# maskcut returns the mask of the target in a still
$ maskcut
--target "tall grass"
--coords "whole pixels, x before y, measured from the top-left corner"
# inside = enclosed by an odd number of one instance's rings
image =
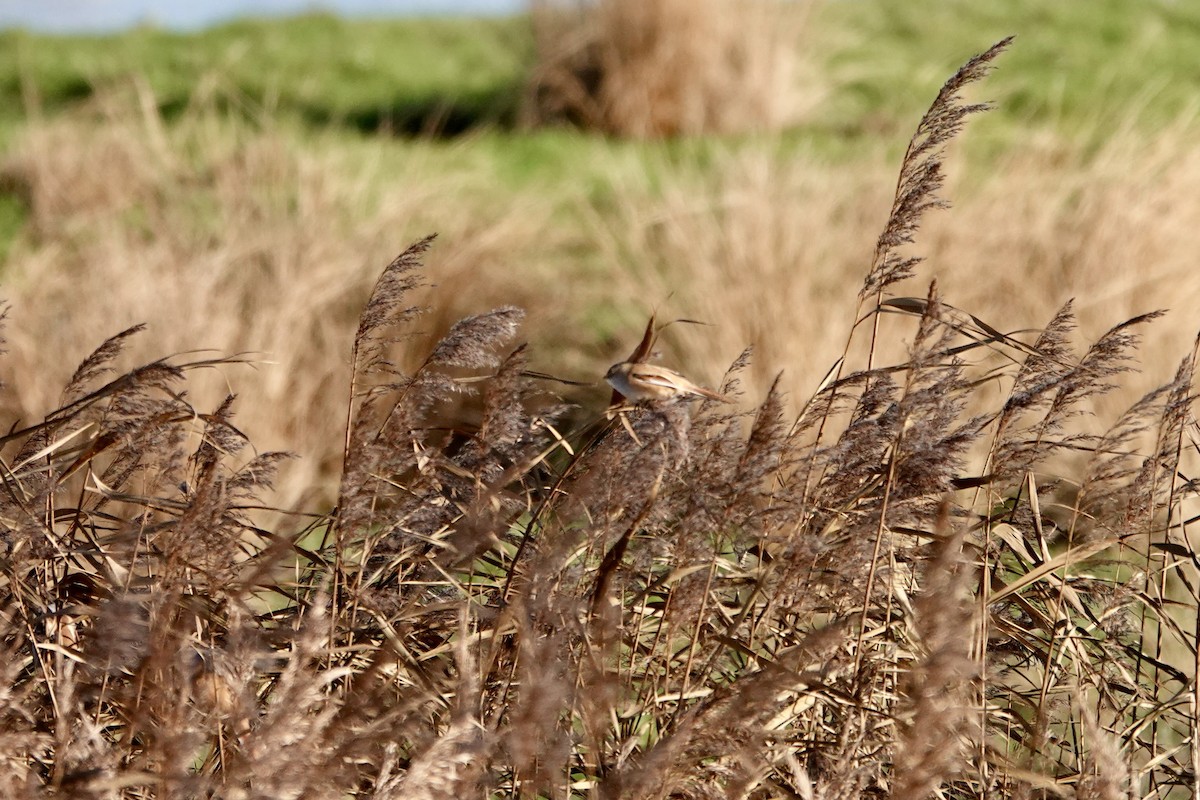
[[[751,356],[734,358],[721,388],[746,408],[662,401],[574,428],[517,339],[524,313],[511,305],[461,318],[431,342],[422,263],[441,246],[423,238],[392,260],[365,295],[343,375],[323,383],[342,411],[320,421],[340,439],[335,511],[281,518],[262,506],[269,485],[297,462],[281,452],[255,452],[235,420],[244,401],[228,396],[203,405],[185,390],[202,371],[238,368],[241,357],[174,356],[125,370],[113,366],[145,331],[130,327],[105,341],[68,377],[56,402],[3,437],[3,703],[0,707],[0,785],[9,796],[283,798],[500,796],[634,798],[927,796],[1173,796],[1194,788],[1198,556],[1191,540],[1194,352],[1182,353],[1176,373],[1093,436],[1076,423],[1090,401],[1126,380],[1150,313],[1119,322],[1080,351],[1073,345],[1074,309],[1064,304],[1035,335],[1007,335],[943,302],[936,284],[915,297],[895,294],[919,264],[909,249],[928,211],[940,205],[943,147],[977,108],[958,96],[989,69],[1005,41],[963,66],[934,101],[904,157],[898,191],[844,330],[843,354],[814,393],[792,409],[777,386],[748,397],[743,380]],[[1086,456],[1080,471],[1054,475],[1046,467],[1063,450]],[[907,351],[893,361],[879,343],[903,336]],[[974,356],[987,351],[1003,366],[982,372]]]
[[[279,129],[230,122],[200,98],[192,111],[168,128],[155,109],[156,99],[141,86],[117,88],[78,113],[35,125],[5,162],[6,179],[26,198],[30,220],[6,267],[6,295],[14,302],[4,373],[11,388],[0,401],[9,419],[25,419],[56,403],[74,360],[84,357],[94,333],[146,322],[153,337],[131,341],[126,359],[144,359],[202,344],[226,352],[247,352],[247,366],[216,370],[191,381],[199,403],[216,403],[229,392],[253,391],[256,400],[241,411],[238,422],[268,449],[302,446],[308,454],[277,487],[276,503],[291,509],[322,498],[329,503],[339,467],[342,436],[330,422],[345,417],[342,399],[328,388],[349,380],[348,349],[355,319],[396,237],[427,231],[451,197],[460,212],[441,227],[445,241],[428,265],[436,281],[457,287],[478,286],[516,250],[555,243],[547,222],[553,208],[529,196],[495,214],[494,192],[469,175],[434,179],[418,154],[404,160],[396,182],[381,187],[378,152],[357,153],[361,161],[301,149]],[[508,302],[521,302],[549,322],[558,318],[552,303],[534,289],[543,282],[536,264],[506,282]],[[432,304],[428,334],[437,335],[474,306],[470,294],[443,292]],[[46,351],[62,354],[48,361]]]
[[[75,113],[30,125],[4,162],[5,178],[30,215],[4,266],[4,295],[13,303],[0,404],[8,418],[35,419],[56,403],[66,380],[97,334],[146,322],[150,334],[130,341],[123,365],[202,345],[223,352],[248,352],[253,364],[197,376],[198,403],[217,403],[229,391],[262,399],[240,410],[238,425],[261,447],[305,452],[276,483],[273,503],[297,509],[320,497],[332,503],[343,439],[327,422],[344,416],[340,398],[326,389],[349,380],[348,352],[357,313],[395,240],[437,229],[443,234],[428,263],[431,281],[446,288],[422,297],[434,310],[425,331],[436,336],[462,315],[505,303],[525,307],[534,369],[579,381],[594,381],[630,347],[623,338],[653,311],[710,323],[668,328],[659,349],[709,386],[748,343],[757,354],[742,377],[752,397],[767,391],[777,373],[793,411],[842,352],[844,321],[880,218],[887,214],[890,167],[881,151],[852,164],[832,164],[805,150],[747,143],[716,146],[705,159],[603,147],[573,186],[511,183],[481,167],[468,142],[432,157],[422,148],[385,141],[299,140],[287,127],[239,123],[200,97],[174,124],[165,124],[145,90],[107,93]],[[1189,220],[1199,212],[1187,187],[1200,177],[1200,154],[1182,123],[1148,141],[1127,131],[1090,156],[1044,131],[995,166],[947,176],[956,213],[930,218],[922,238],[921,280],[936,278],[954,304],[1009,332],[1039,325],[1072,296],[1083,336],[1099,336],[1114,319],[1160,308],[1177,309],[1149,330],[1143,374],[1128,376],[1115,394],[1092,403],[1110,416],[1172,373],[1175,343],[1192,334],[1186,309],[1200,302],[1188,256],[1200,243]],[[605,393],[583,387],[565,392],[591,414]],[[901,333],[876,344],[890,358],[903,358],[907,338]]]
[[[647,314],[658,304],[709,326],[675,326],[664,335],[663,347],[676,361],[698,365],[703,378],[714,380],[720,368],[714,353],[729,360],[749,342],[757,354],[744,379],[762,392],[783,369],[782,385],[793,399],[808,394],[841,351],[844,310],[854,302],[861,265],[871,257],[872,229],[889,208],[891,184],[877,176],[886,169],[884,153],[873,153],[849,169],[812,155],[772,148],[729,147],[702,170],[673,169],[669,180],[650,180],[620,172],[614,179],[617,204],[583,206],[588,243],[621,268],[614,271],[613,305]],[[1200,175],[1200,152],[1193,145],[1194,129],[1184,120],[1149,139],[1123,132],[1089,155],[1054,135],[1032,133],[1026,148],[947,176],[947,194],[955,198],[954,214],[932,215],[923,229],[917,278],[936,281],[953,304],[1006,331],[1028,329],[1050,318],[1064,302],[1072,299],[1082,335],[1097,337],[1116,319],[1166,307],[1171,312],[1148,331],[1142,373],[1129,375],[1114,395],[1093,401],[1109,415],[1173,373],[1177,343],[1193,335],[1194,320],[1187,310],[1200,304],[1200,284],[1191,279],[1190,252],[1199,243],[1190,222],[1200,210],[1184,187]],[[892,358],[902,357],[909,339],[899,336],[876,343]],[[637,325],[637,314],[630,313],[626,325]]]

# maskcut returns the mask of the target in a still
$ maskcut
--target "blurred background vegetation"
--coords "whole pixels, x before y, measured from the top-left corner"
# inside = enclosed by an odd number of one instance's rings
[[[664,336],[665,360],[712,384],[746,344],[757,347],[751,398],[782,368],[788,391],[806,397],[837,356],[912,127],[955,65],[1009,33],[1017,42],[973,100],[997,103],[952,147],[947,194],[957,208],[929,221],[916,250],[928,258],[909,294],[937,276],[948,301],[1009,332],[1036,328],[1073,295],[1087,336],[1126,316],[1164,306],[1181,309],[1150,334],[1146,384],[1160,380],[1190,344],[1200,283],[1193,275],[1200,151],[1194,143],[1200,82],[1200,5],[1170,2],[1007,3],[757,2],[657,3],[659,18],[634,17],[638,4],[609,0],[589,11],[543,2],[516,16],[347,20],[326,14],[228,23],[188,34],[146,27],[101,36],[0,32],[0,241],[5,297],[13,306],[2,378],[14,389],[4,411],[26,419],[51,406],[70,369],[100,337],[145,320],[152,335],[130,359],[197,347],[253,352],[264,362],[255,374],[222,375],[215,383],[263,396],[241,421],[260,446],[296,449],[307,456],[281,485],[287,504],[330,482],[341,435],[326,423],[341,402],[326,387],[344,385],[353,322],[379,268],[408,242],[431,230],[442,234],[430,255],[439,321],[513,302],[526,307],[535,367],[579,382],[598,380],[606,364],[631,349],[648,314],[700,319],[710,326],[676,326]],[[702,19],[722,8],[746,22],[723,40]],[[601,387],[566,391],[586,407],[607,399]]]

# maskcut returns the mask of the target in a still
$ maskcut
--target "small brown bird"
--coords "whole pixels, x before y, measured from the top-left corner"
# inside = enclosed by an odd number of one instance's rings
[[[638,403],[647,401],[666,400],[684,396],[700,396],[727,403],[732,401],[722,395],[693,383],[679,373],[663,367],[643,362],[627,362],[615,363],[606,373],[605,380],[619,393],[631,402]]]

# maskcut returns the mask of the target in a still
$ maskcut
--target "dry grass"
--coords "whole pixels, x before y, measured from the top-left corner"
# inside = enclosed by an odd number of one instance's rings
[[[506,274],[503,296],[555,321],[557,314],[538,286],[544,283],[537,264],[515,274],[508,261],[513,252],[554,243],[547,234],[550,206],[531,195],[501,208],[467,175],[459,183],[431,178],[417,155],[405,162],[403,173],[385,184],[374,174],[379,161],[368,152],[355,165],[333,153],[316,155],[277,132],[230,121],[202,106],[168,129],[154,112],[131,111],[130,94],[117,92],[76,114],[33,127],[6,164],[6,173],[30,199],[31,229],[15,248],[7,266],[6,295],[13,305],[7,355],[2,368],[9,389],[1,402],[7,418],[28,420],[55,404],[74,361],[84,356],[97,334],[110,334],[136,323],[147,323],[148,333],[125,348],[130,361],[203,346],[223,353],[244,352],[259,366],[228,369],[199,382],[200,402],[216,402],[228,391],[254,394],[239,415],[239,423],[262,447],[300,447],[306,455],[277,486],[281,505],[295,507],[329,495],[340,462],[341,434],[330,423],[344,417],[343,398],[329,388],[346,385],[351,372],[346,357],[357,314],[397,238],[414,237],[432,228],[448,203],[459,211],[438,228],[446,238],[429,262],[430,279],[451,289],[438,294],[428,332],[435,336],[495,288],[479,289],[488,274]],[[151,97],[132,108],[154,108]]]
[[[659,306],[660,314],[708,321],[709,327],[677,326],[664,336],[671,361],[689,366],[708,381],[749,342],[757,355],[746,379],[762,392],[783,368],[783,386],[794,398],[808,395],[840,352],[847,306],[853,304],[879,221],[887,214],[891,187],[883,154],[875,154],[850,170],[800,153],[731,148],[708,172],[675,169],[675,180],[653,186],[625,172],[618,185],[619,207],[588,212],[590,241],[615,268],[614,302],[637,309],[628,324]],[[1194,308],[1200,305],[1200,284],[1193,280],[1190,253],[1200,246],[1200,236],[1191,221],[1200,216],[1200,206],[1186,187],[1200,179],[1200,154],[1190,127],[1180,125],[1147,142],[1126,132],[1089,157],[1056,140],[1002,157],[979,174],[950,175],[946,195],[954,200],[951,214],[933,214],[913,252],[926,257],[915,278],[897,288],[898,294],[921,294],[921,286],[935,277],[951,302],[1004,331],[1018,331],[1043,325],[1067,299],[1075,298],[1080,329],[1088,336],[1097,336],[1115,319],[1162,308],[1171,312],[1145,333],[1149,344],[1142,356],[1145,375],[1127,378],[1115,403],[1128,402],[1171,374],[1195,332]],[[908,345],[903,338],[887,338],[879,344],[894,358]]]
[[[777,131],[796,121],[813,101],[812,93],[803,89],[802,36],[811,3],[770,0],[606,0],[594,3],[571,0],[540,0],[533,4],[533,20],[539,60],[530,83],[526,115],[539,121],[568,119],[598,131],[639,138],[755,131]]]
[[[954,95],[984,74],[999,47],[962,68],[928,112],[901,167],[900,190],[838,326],[844,338],[828,381],[791,408],[777,387],[745,397],[750,414],[715,403],[659,402],[575,428],[528,368],[537,352],[516,342],[524,314],[508,304],[443,326],[423,309],[429,240],[412,244],[363,290],[356,322],[335,348],[346,370],[293,375],[317,384],[336,412],[314,423],[336,439],[336,511],[300,521],[264,514],[260,504],[287,457],[250,448],[234,410],[288,417],[270,394],[203,402],[187,389],[208,370],[236,371],[238,359],[179,356],[114,371],[141,333],[115,334],[63,378],[54,401],[2,440],[0,639],[6,655],[0,687],[0,785],[7,796],[305,798],[311,797],[788,798],[979,796],[1173,797],[1193,790],[1199,557],[1194,539],[1196,442],[1193,352],[1166,381],[1092,436],[1076,423],[1093,401],[1128,381],[1139,336],[1154,315],[1122,321],[1077,349],[1075,311],[1063,305],[1039,331],[1016,339],[990,330],[942,303],[936,285],[917,298],[889,297],[913,267],[908,242],[939,197],[943,144],[971,110]],[[205,176],[200,194],[240,208],[217,252],[260,229],[304,238],[284,252],[303,266],[339,207],[274,150],[233,145],[231,175],[286,175],[308,205],[256,206],[220,193],[223,159],[166,180],[121,149],[137,136],[106,140],[129,185],[82,184],[76,209],[28,153],[23,168],[48,241],[77,243],[74,257],[25,243],[101,297],[86,271],[88,244],[134,253],[105,211],[157,210],[140,231],[163,248],[159,270],[186,266],[184,244],[208,252],[170,206],[146,201]],[[32,334],[9,320],[14,357],[33,358]],[[1063,451],[1084,455],[1080,469],[1056,475],[1047,467]],[[723,391],[745,392],[746,358],[727,371]],[[206,284],[224,304],[229,318],[228,267]],[[30,301],[40,275],[18,260]],[[884,342],[892,335],[907,344],[894,360]],[[338,306],[314,294],[309,315]]]
[[[149,331],[129,344],[130,361],[197,347],[250,354],[264,364],[209,375],[203,397],[216,401],[229,389],[261,399],[239,411],[238,423],[257,445],[303,452],[277,484],[276,503],[291,508],[330,498],[340,458],[341,436],[326,423],[342,415],[341,399],[327,390],[348,380],[346,353],[358,308],[397,237],[442,232],[429,262],[430,278],[444,289],[428,296],[436,312],[427,329],[437,335],[459,316],[504,303],[527,308],[536,369],[591,382],[632,345],[629,339],[652,311],[711,323],[673,326],[663,335],[664,358],[710,386],[747,344],[756,354],[743,376],[750,397],[760,396],[782,370],[781,387],[794,403],[809,394],[842,352],[845,320],[889,199],[888,165],[881,153],[851,167],[757,145],[733,146],[711,166],[656,162],[653,184],[617,149],[606,172],[612,188],[597,197],[539,193],[536,186],[505,195],[469,168],[433,179],[418,154],[406,159],[396,178],[377,174],[385,141],[347,159],[341,147],[302,146],[284,132],[242,126],[203,106],[168,128],[133,95],[117,94],[79,114],[32,127],[5,167],[30,198],[34,224],[6,264],[6,296],[13,306],[7,355],[0,368],[10,389],[0,401],[9,418],[31,420],[55,405],[74,361],[88,350],[94,337],[146,321]],[[1192,219],[1200,212],[1186,187],[1200,178],[1200,155],[1183,125],[1148,143],[1125,134],[1086,158],[1054,139],[1038,139],[985,173],[949,179],[954,213],[933,215],[917,248],[928,259],[900,293],[916,294],[934,276],[954,303],[1005,332],[1036,328],[1073,296],[1082,333],[1095,337],[1115,319],[1164,307],[1175,311],[1149,329],[1143,376],[1131,375],[1101,408],[1108,416],[1169,376],[1194,333],[1186,310],[1200,303],[1187,254],[1200,247]],[[886,332],[877,349],[888,359],[903,356],[908,334]],[[585,321],[599,317],[605,329],[630,335],[601,343]],[[563,389],[584,404],[601,402],[605,391]]]

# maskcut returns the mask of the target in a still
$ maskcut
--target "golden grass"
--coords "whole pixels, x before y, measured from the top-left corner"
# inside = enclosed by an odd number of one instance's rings
[[[537,270],[513,270],[511,252],[547,242],[547,206],[534,196],[503,207],[473,208],[484,193],[468,178],[458,185],[426,175],[418,158],[405,163],[405,174],[380,178],[369,152],[364,165],[351,170],[335,156],[306,152],[282,135],[225,124],[205,110],[167,131],[156,117],[131,113],[128,103],[110,98],[97,109],[31,129],[5,167],[30,196],[33,222],[6,266],[6,298],[12,305],[4,370],[4,412],[14,418],[32,420],[59,402],[59,388],[74,366],[102,338],[142,321],[150,332],[130,343],[124,364],[200,347],[248,353],[258,368],[210,376],[201,406],[231,390],[253,396],[238,420],[262,448],[299,447],[304,454],[279,484],[281,504],[291,507],[312,490],[327,498],[340,459],[341,433],[330,422],[343,416],[350,371],[348,355],[357,317],[382,264],[389,262],[397,242],[434,228],[446,237],[430,259],[430,280],[454,289],[438,293],[437,312],[427,319],[431,336],[443,332],[453,318],[478,309],[484,276],[505,274],[503,301],[538,308]],[[437,221],[451,205],[454,218]]]
[[[681,171],[659,191],[644,185],[625,185],[617,191],[625,202],[615,215],[593,214],[592,235],[614,265],[620,299],[640,298],[642,315],[657,301],[672,315],[703,320],[712,326],[677,326],[664,337],[677,348],[671,357],[711,380],[749,343],[755,347],[752,396],[758,396],[782,367],[784,387],[796,397],[810,393],[841,349],[846,333],[845,313],[854,303],[880,220],[886,217],[892,189],[882,152],[849,169],[797,155],[749,148],[732,150],[710,171]],[[922,297],[929,280],[936,279],[948,301],[1006,332],[1041,328],[1067,299],[1076,298],[1082,338],[1095,337],[1120,319],[1164,307],[1172,312],[1147,330],[1143,378],[1127,379],[1109,410],[1168,377],[1200,328],[1192,309],[1200,305],[1200,281],[1195,281],[1191,254],[1200,246],[1200,200],[1187,188],[1200,178],[1200,152],[1187,128],[1179,128],[1146,143],[1127,133],[1090,158],[1072,151],[1060,142],[1003,157],[992,167],[968,172],[951,157],[946,194],[954,208],[930,215],[912,253],[926,257],[916,276],[894,292]],[[904,354],[905,341],[883,341],[891,358]]]
[[[578,381],[595,381],[635,344],[646,315],[702,320],[707,326],[678,325],[664,333],[664,362],[711,386],[747,344],[756,352],[745,381],[750,399],[760,397],[778,369],[790,396],[807,397],[842,351],[852,306],[892,193],[889,159],[881,151],[850,167],[761,143],[732,144],[709,165],[676,160],[654,163],[654,185],[616,149],[603,196],[500,187],[465,166],[458,174],[436,174],[401,142],[369,141],[350,157],[344,145],[304,144],[282,130],[254,130],[200,108],[170,128],[127,96],[110,96],[82,113],[31,128],[4,167],[30,197],[33,222],[6,265],[6,297],[13,307],[2,373],[6,414],[29,421],[53,406],[72,367],[101,338],[140,321],[151,327],[125,354],[130,363],[193,347],[254,354],[258,369],[210,376],[214,397],[231,387],[260,401],[243,404],[239,423],[259,446],[300,450],[278,485],[280,504],[295,507],[309,492],[327,496],[340,454],[340,435],[326,423],[341,412],[349,371],[346,354],[357,314],[378,270],[398,244],[431,229],[442,235],[429,254],[430,279],[441,286],[428,333],[437,335],[459,316],[510,303],[529,309],[523,336],[535,344],[532,367]],[[1042,145],[1005,157],[992,169],[967,172],[952,156],[948,189],[954,210],[931,215],[915,250],[928,260],[899,292],[923,297],[928,279],[937,277],[948,300],[1005,332],[1038,328],[1074,296],[1084,337],[1093,337],[1121,318],[1160,307],[1176,311],[1148,328],[1144,378],[1130,378],[1106,407],[1110,411],[1166,377],[1193,338],[1200,285],[1189,277],[1200,234],[1191,222],[1200,210],[1190,187],[1200,176],[1200,152],[1182,126],[1146,143],[1127,133],[1088,158],[1047,134]],[[908,342],[885,326],[881,358],[901,357]],[[578,402],[600,404],[605,389],[562,389]],[[404,165],[402,174],[380,174],[384,162]]]

